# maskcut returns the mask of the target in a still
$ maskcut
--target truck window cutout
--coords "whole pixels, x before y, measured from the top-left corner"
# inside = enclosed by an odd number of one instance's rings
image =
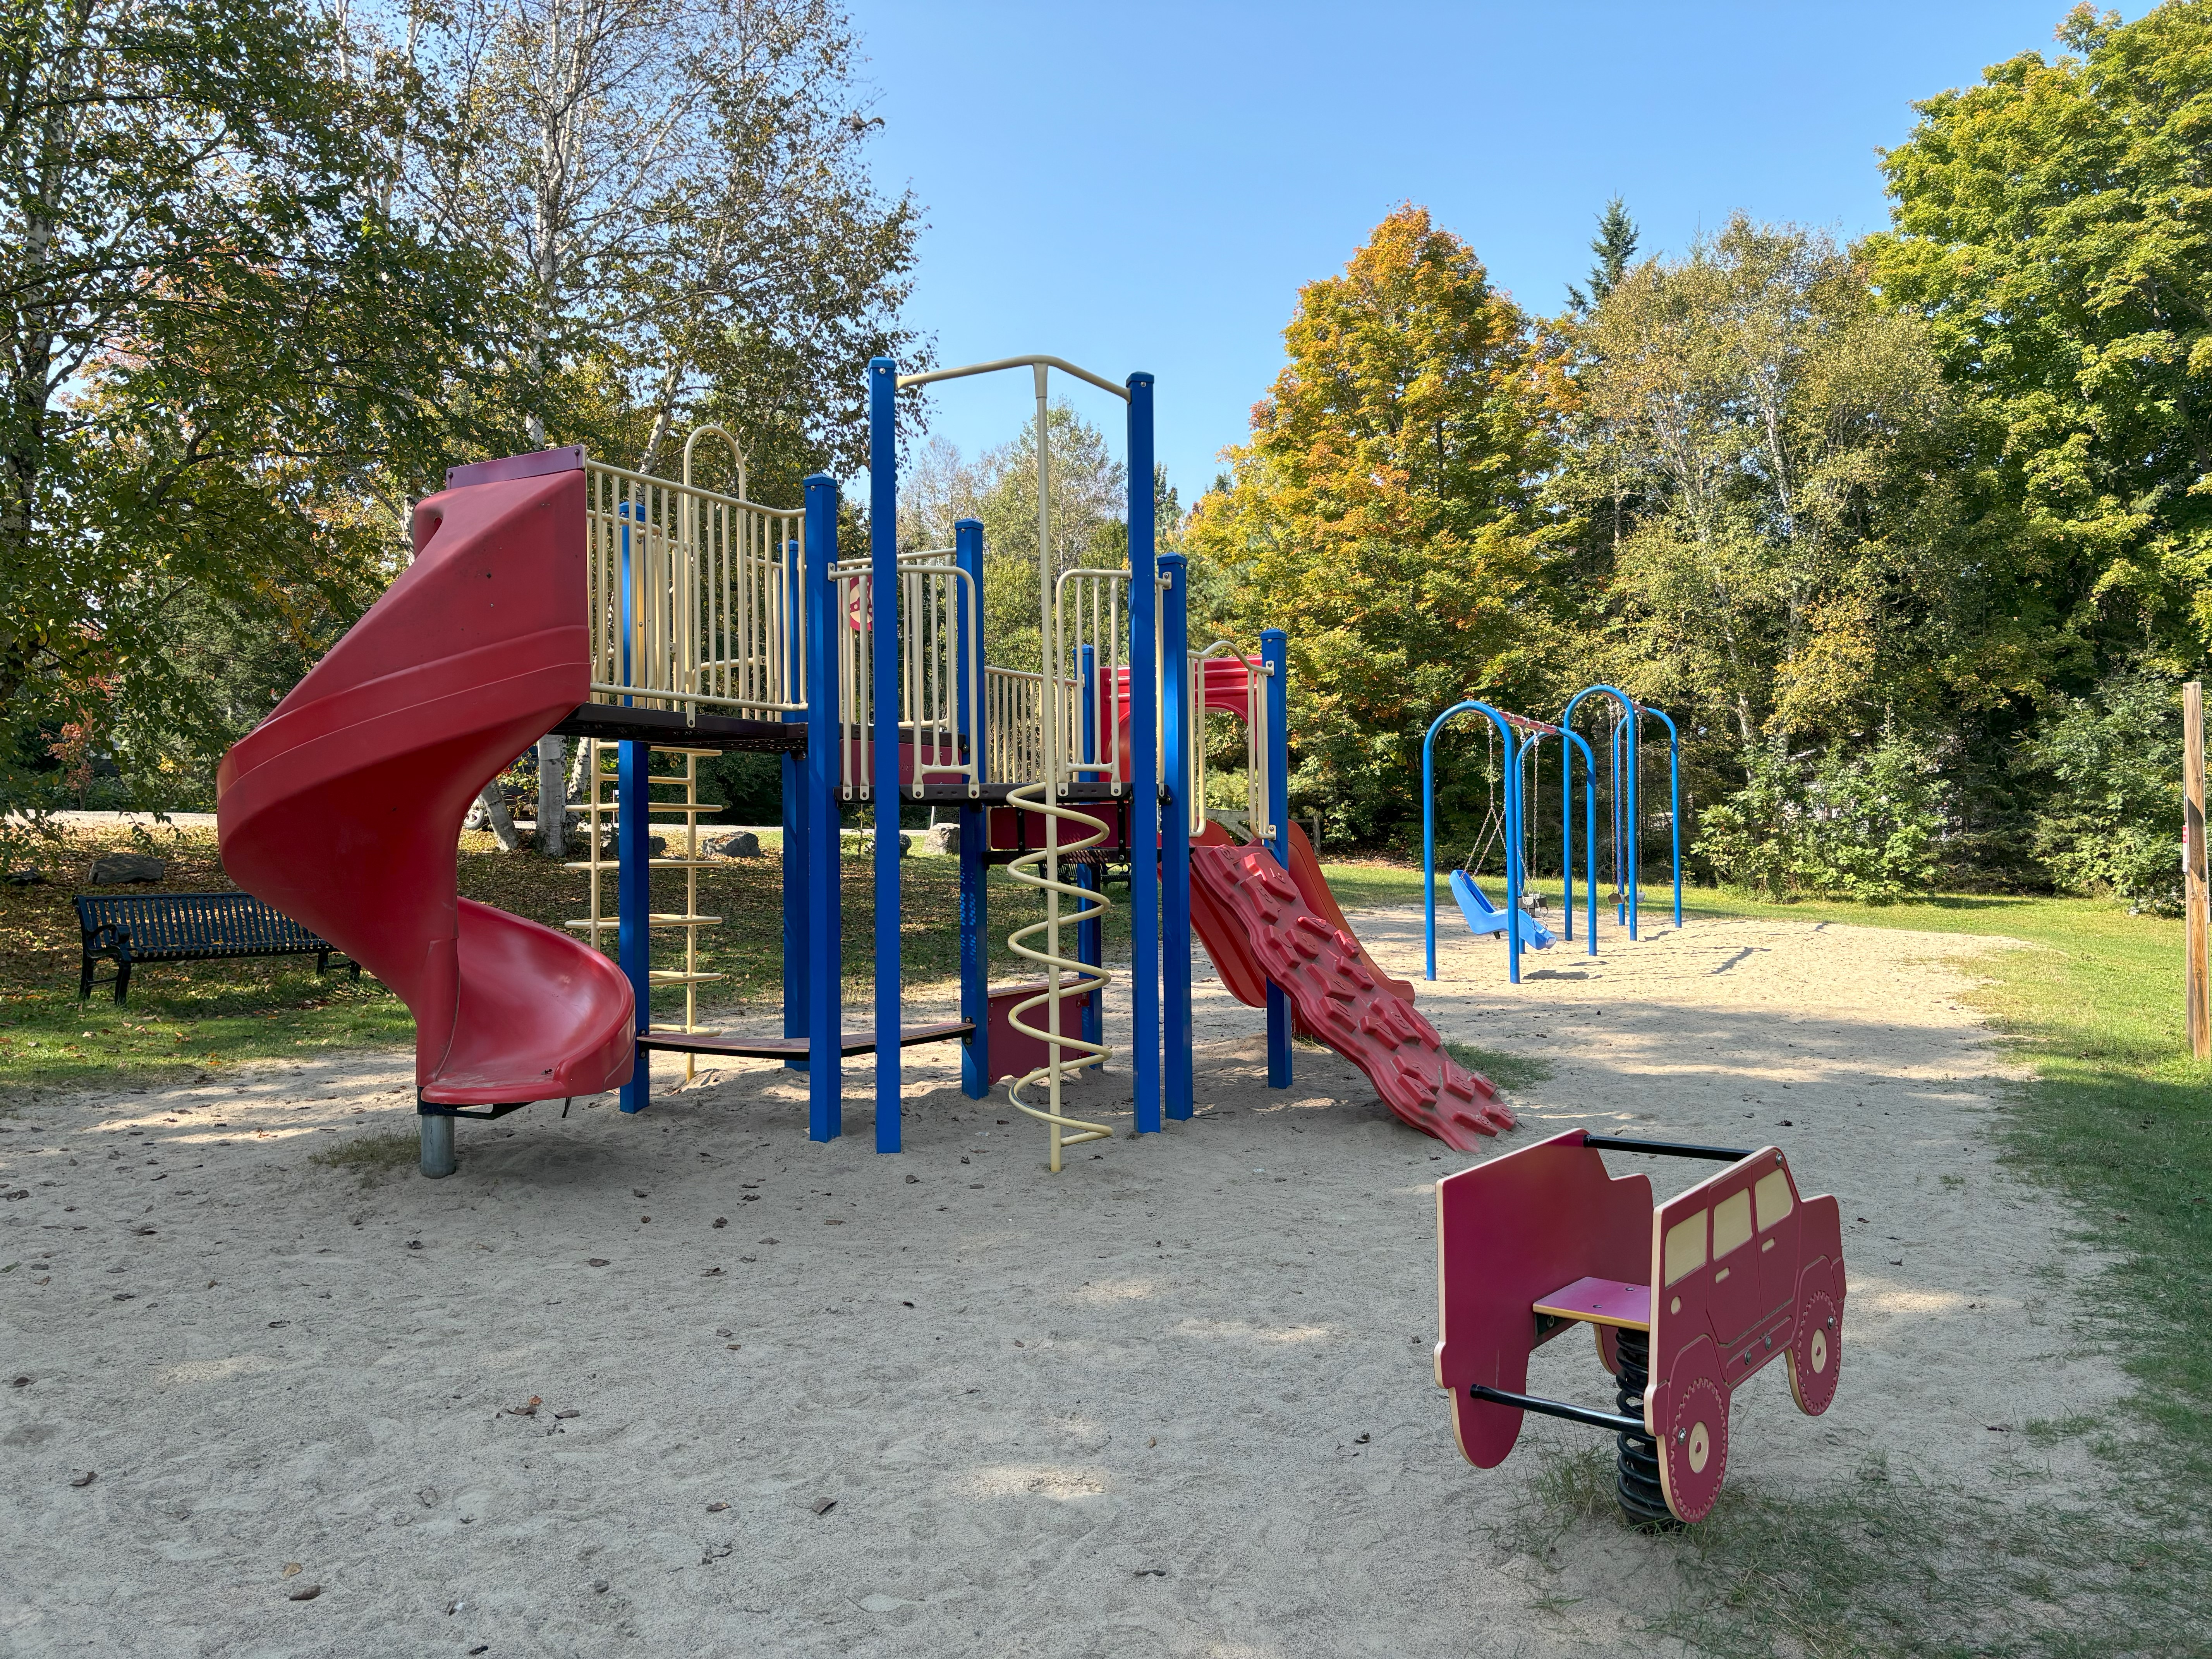
[[[1669,1285],[1703,1266],[1706,1260],[1706,1212],[1700,1211],[1668,1228],[1664,1237],[1663,1255],[1664,1282]]]
[[[1753,1236],[1751,1194],[1747,1190],[1740,1190],[1720,1201],[1712,1210],[1713,1256],[1717,1261],[1748,1242]]]
[[[1790,1180],[1786,1170],[1777,1169],[1761,1178],[1756,1184],[1755,1192],[1758,1225],[1762,1233],[1789,1216],[1794,1206]]]

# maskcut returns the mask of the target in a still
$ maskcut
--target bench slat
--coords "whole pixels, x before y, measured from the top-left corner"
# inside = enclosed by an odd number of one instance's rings
[[[95,942],[94,936],[107,929],[126,936],[128,953],[133,961],[205,959],[251,955],[337,953],[336,945],[245,892],[78,896],[75,900],[88,955],[119,955],[112,942]]]

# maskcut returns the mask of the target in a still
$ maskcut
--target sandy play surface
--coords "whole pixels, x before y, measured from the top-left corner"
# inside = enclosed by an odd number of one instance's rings
[[[1613,1651],[1662,1576],[1650,1543],[1626,1532],[1552,1574],[1516,1553],[1514,1528],[1541,1449],[1596,1432],[1536,1425],[1498,1471],[1464,1464],[1430,1372],[1435,1323],[1432,1181],[1466,1161],[1395,1122],[1346,1062],[1301,1048],[1296,1087],[1265,1089],[1259,1018],[1206,981],[1200,992],[1199,1121],[1077,1153],[1058,1179],[1042,1174],[1042,1133],[1002,1103],[963,1102],[949,1050],[909,1050],[905,1155],[872,1152],[869,1071],[849,1070],[844,1140],[807,1143],[802,1078],[770,1067],[722,1069],[626,1120],[605,1099],[459,1126],[461,1173],[435,1183],[405,1170],[367,1184],[310,1155],[415,1122],[403,1058],[367,1054],[226,1073],[179,1089],[42,1103],[0,1124],[0,1652],[180,1655],[609,1655],[1439,1656]],[[1498,945],[1447,933],[1445,976],[1420,1002],[1447,1036],[1551,1060],[1555,1075],[1512,1097],[1527,1126],[1495,1151],[1558,1127],[1786,1148],[1802,1188],[1841,1196],[1850,1280],[1839,1398],[1823,1419],[1798,1414],[1778,1364],[1738,1396],[1729,1481],[1771,1488],[1845,1480],[1868,1457],[1976,1488],[2050,1491],[2080,1474],[2065,1452],[2027,1457],[2017,1425],[2111,1401],[2118,1375],[2075,1346],[2069,1313],[2096,1265],[2068,1251],[2062,1210],[2000,1170],[1990,1142],[2004,1065],[1960,999],[1973,972],[1962,940],[1841,927],[1731,921],[1606,940],[1598,962],[1555,949],[1508,988]],[[1609,1405],[1590,1343],[1571,1334],[1539,1351],[1532,1389]],[[1354,917],[1385,966],[1419,975],[1417,914]],[[1707,1167],[1651,1164],[1663,1193]],[[1126,1074],[1092,1094],[1127,1115]]]

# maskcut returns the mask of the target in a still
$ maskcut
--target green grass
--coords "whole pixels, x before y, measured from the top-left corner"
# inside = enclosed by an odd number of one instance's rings
[[[1457,1042],[1446,1042],[1443,1046],[1448,1054],[1462,1066],[1485,1075],[1501,1090],[1509,1091],[1546,1080],[1554,1073],[1552,1063],[1540,1058],[1493,1050]]]
[[[2141,1526],[2112,1527],[2107,1517],[2086,1508],[2012,1501],[1899,1476],[1879,1459],[1814,1491],[1775,1494],[1748,1478],[1725,1488],[1711,1516],[1693,1528],[1642,1535],[1640,1552],[1672,1571],[1672,1589],[1638,1617],[1648,1635],[1674,1638],[1697,1651],[1753,1659],[1839,1659],[1872,1654],[1912,1659],[2084,1659],[2121,1653],[2177,1656],[2203,1652],[2200,1613],[2207,1557],[2200,1541]],[[1611,1443],[1540,1447],[1523,1506],[1494,1533],[1499,1544],[1555,1571],[1577,1544],[1618,1531]]]

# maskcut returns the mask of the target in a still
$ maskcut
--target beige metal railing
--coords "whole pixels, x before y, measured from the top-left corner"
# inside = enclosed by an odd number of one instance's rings
[[[804,608],[804,512],[769,508],[741,499],[586,459],[592,694],[600,702],[628,698],[640,706],[773,718],[805,708],[806,691],[802,657],[790,647]]]
[[[1043,780],[1045,762],[1045,680],[1042,673],[994,667],[984,668],[987,771],[992,783],[1019,783]]]
[[[1054,672],[1053,702],[1060,718],[1060,782],[1077,781],[1079,774],[1105,774],[1086,781],[1109,782],[1117,795],[1123,787],[1119,693],[1124,656],[1122,636],[1128,572],[1079,568],[1062,573],[1055,582],[1052,617]],[[1091,732],[1086,741],[1082,652],[1088,646],[1093,655]]]
[[[1245,667],[1245,705],[1242,716],[1245,757],[1247,821],[1254,838],[1273,839],[1276,829],[1267,821],[1267,745],[1264,734],[1266,665],[1246,654],[1231,641],[1217,641],[1189,659],[1189,693],[1193,732],[1189,747],[1191,779],[1188,792],[1190,834],[1200,834],[1206,820],[1206,781],[1208,748],[1205,692],[1207,661],[1218,656],[1241,660]]]
[[[906,785],[916,797],[931,781],[965,781],[969,795],[980,795],[979,756],[964,750],[957,721],[963,609],[966,609],[966,664],[971,686],[982,683],[981,592],[969,574],[950,562],[944,549],[899,555],[896,617],[899,655],[895,675],[900,704],[896,713],[901,744],[912,746],[911,775]],[[871,563],[858,562],[831,566],[839,618],[839,714],[847,737],[840,760],[842,791],[846,799],[866,798],[872,789],[875,757],[874,619]]]

